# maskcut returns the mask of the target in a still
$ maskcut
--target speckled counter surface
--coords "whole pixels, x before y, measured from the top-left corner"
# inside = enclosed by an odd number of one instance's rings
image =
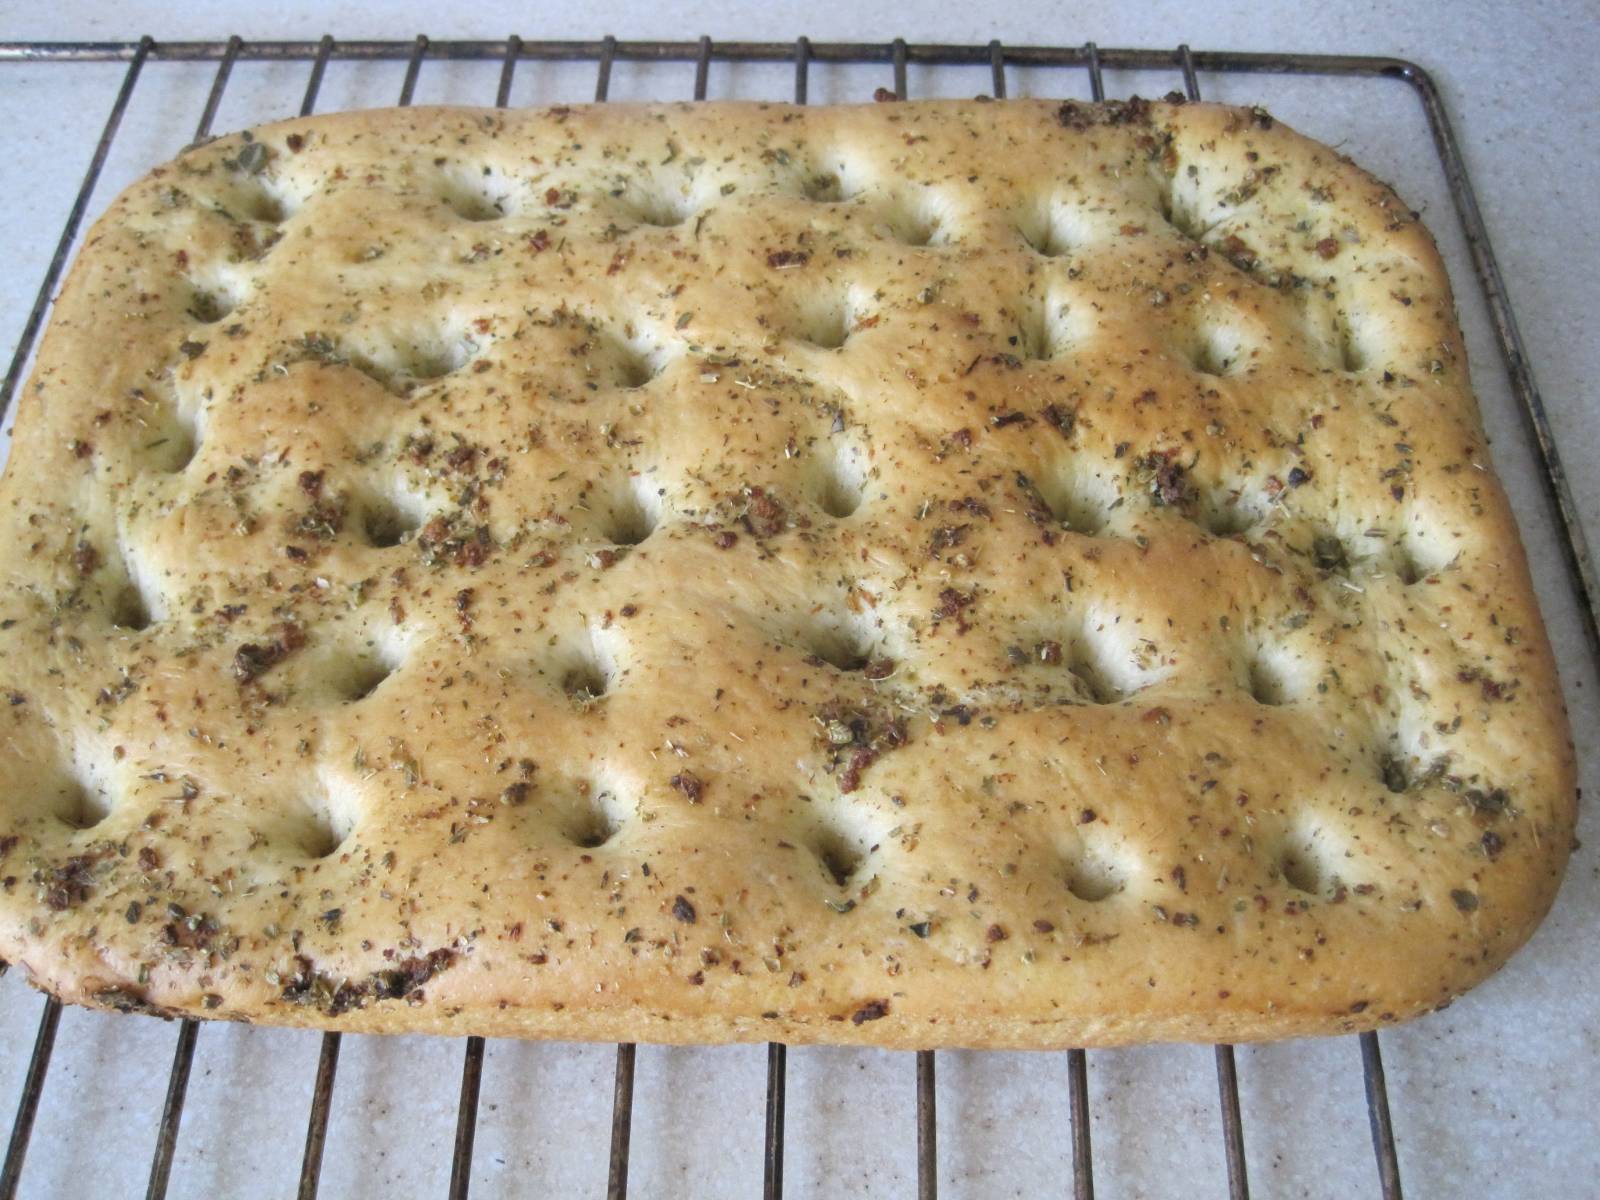
[[[4,14],[1,38],[318,37],[597,36],[851,39],[1163,46],[1388,54],[1413,58],[1436,74],[1465,151],[1585,520],[1600,526],[1600,339],[1592,334],[1600,287],[1586,213],[1600,187],[1600,122],[1590,86],[1600,35],[1592,4],[1571,1],[1518,12],[1509,30],[1501,4],[1421,2],[1397,10],[1345,0],[1315,6],[1086,3],[1069,7],[1019,0],[999,10],[947,2],[888,9],[826,0],[805,5],[639,4],[543,11],[487,1],[471,6],[211,3],[183,20],[151,0],[85,2]],[[1593,813],[1585,809],[1567,883],[1547,924],[1505,971],[1447,1011],[1382,1037],[1404,1181],[1410,1197],[1592,1196],[1600,1162],[1593,1097],[1600,1092],[1600,953],[1594,935],[1600,892]],[[1453,271],[1485,416],[1527,540],[1563,673],[1586,791],[1597,783],[1596,685],[1538,477],[1416,97],[1400,82],[1202,77],[1207,98],[1261,103],[1306,132],[1338,145],[1394,184],[1433,227]],[[137,1194],[147,1171],[177,1027],[67,1011],[20,1194],[34,1197]],[[297,1178],[318,1040],[313,1034],[203,1026],[169,1193],[175,1196],[284,1196]],[[602,1194],[614,1061],[610,1047],[489,1044],[471,1192],[475,1197]],[[342,1197],[442,1194],[448,1181],[462,1043],[417,1038],[344,1041],[321,1194]],[[759,1046],[708,1050],[640,1049],[630,1192],[638,1196],[750,1196],[760,1187],[765,1054]],[[123,70],[120,66],[0,65],[0,121],[6,131],[0,235],[9,263],[0,286],[0,345],[14,343]],[[1344,1039],[1241,1049],[1238,1064],[1252,1194],[1285,1198],[1377,1195],[1356,1042]],[[1206,1047],[1158,1047],[1089,1055],[1096,1182],[1103,1196],[1164,1197],[1227,1194],[1211,1051]],[[915,1069],[910,1055],[807,1048],[789,1055],[787,1196],[906,1196],[915,1190]],[[974,1198],[1065,1195],[1070,1167],[1065,1056],[949,1053],[938,1056],[941,1194]],[[96,214],[116,190],[189,140],[212,68],[156,63],[146,70],[90,211]],[[219,131],[293,112],[305,82],[305,64],[238,67],[216,123]],[[16,977],[0,980],[0,1122],[19,1091],[41,1003]],[[392,104],[404,68],[394,63],[330,68],[322,109]],[[499,65],[427,64],[418,102],[490,103]],[[527,64],[517,73],[513,104],[583,99],[592,90],[593,66],[550,69]],[[693,68],[618,66],[614,97],[687,97]],[[712,95],[787,96],[789,68],[716,68]],[[882,80],[868,70],[817,68],[813,101],[860,99]],[[988,89],[984,70],[912,70],[915,95],[965,95]],[[1080,72],[1012,72],[1012,94],[1087,96]],[[1177,75],[1108,75],[1110,94],[1161,93],[1178,85]]]

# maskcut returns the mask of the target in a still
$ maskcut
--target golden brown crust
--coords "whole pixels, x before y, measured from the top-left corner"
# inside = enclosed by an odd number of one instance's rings
[[[1530,935],[1554,896],[1572,837],[1574,764],[1553,666],[1508,505],[1490,466],[1445,275],[1428,235],[1384,185],[1257,111],[1202,105],[1019,102],[802,109],[738,104],[502,112],[419,108],[294,120],[196,148],[127,190],[91,233],[47,331],[0,491],[0,686],[4,691],[0,953],[71,1002],[327,1028],[667,1041],[767,1040],[1041,1047],[1171,1039],[1253,1039],[1371,1028],[1441,1005],[1491,972]]]

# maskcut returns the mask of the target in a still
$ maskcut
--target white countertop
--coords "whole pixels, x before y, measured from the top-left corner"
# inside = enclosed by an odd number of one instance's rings
[[[85,0],[0,14],[0,39],[224,38],[409,37],[630,37],[918,41],[1163,47],[1364,53],[1410,57],[1434,73],[1455,123],[1585,520],[1600,529],[1600,412],[1599,261],[1587,218],[1600,188],[1600,122],[1591,77],[1600,56],[1600,19],[1588,0],[1528,7],[1422,0],[1403,6],[1331,0],[1315,5],[1086,2],[877,6],[822,0],[804,5],[620,2],[607,8],[428,4],[212,3],[181,19],[153,0]],[[1600,953],[1595,935],[1600,831],[1586,808],[1567,882],[1550,919],[1509,968],[1445,1012],[1382,1036],[1404,1184],[1410,1197],[1591,1197],[1600,1174],[1595,1098],[1600,1092]],[[1289,123],[1345,149],[1422,209],[1451,266],[1498,466],[1514,497],[1561,665],[1587,791],[1600,781],[1595,680],[1537,476],[1416,97],[1397,82],[1201,76],[1207,98],[1264,103]],[[25,1196],[127,1195],[143,1188],[177,1026],[66,1011],[20,1192]],[[318,1040],[314,1034],[202,1026],[169,1195],[284,1196],[297,1177]],[[472,1195],[596,1195],[603,1192],[613,1069],[612,1049],[492,1042],[487,1050]],[[448,1180],[462,1042],[414,1038],[344,1040],[321,1194],[336,1197],[440,1194]],[[14,344],[124,68],[0,63],[0,126],[6,130],[0,236],[10,268],[0,282],[0,347]],[[684,1050],[639,1049],[631,1180],[633,1196],[747,1196],[760,1190],[765,1051],[759,1047]],[[1256,1197],[1377,1196],[1355,1039],[1240,1048],[1238,1064],[1250,1182]],[[1096,1181],[1104,1197],[1226,1195],[1221,1134],[1210,1048],[1162,1047],[1089,1054]],[[793,1198],[915,1194],[915,1071],[909,1054],[797,1048],[789,1054],[786,1194]],[[1065,1055],[946,1053],[938,1057],[942,1194],[974,1198],[1064,1195],[1071,1188]],[[155,63],[147,68],[90,210],[190,139],[213,68]],[[216,125],[219,131],[293,112],[305,82],[306,64],[238,66]],[[0,982],[0,1124],[18,1095],[41,1003],[15,976]],[[392,104],[404,68],[394,63],[330,67],[319,108]],[[417,100],[492,103],[499,65],[426,64]],[[586,98],[593,66],[549,69],[522,65],[512,103]],[[693,67],[617,65],[613,96],[688,97]],[[711,95],[788,95],[788,67],[712,69]],[[888,70],[815,68],[813,101],[863,97]],[[987,91],[986,69],[912,69],[913,95]],[[1082,72],[1011,72],[1011,94],[1087,96]],[[1180,85],[1176,74],[1107,77],[1108,94],[1159,93]]]

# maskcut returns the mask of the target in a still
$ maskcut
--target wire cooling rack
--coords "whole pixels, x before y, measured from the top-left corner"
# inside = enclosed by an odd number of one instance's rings
[[[405,61],[399,105],[411,104],[423,66],[429,60],[500,62],[496,106],[508,106],[516,69],[524,62],[595,64],[594,99],[606,101],[618,62],[693,63],[693,99],[705,100],[713,63],[793,63],[793,101],[805,104],[812,64],[880,64],[889,68],[893,94],[905,99],[912,65],[987,66],[992,96],[1005,97],[1009,68],[1062,68],[1086,71],[1093,99],[1104,99],[1107,70],[1172,71],[1189,99],[1199,99],[1201,72],[1391,78],[1407,82],[1421,104],[1528,434],[1538,452],[1543,483],[1591,655],[1600,661],[1596,576],[1565,473],[1453,128],[1432,77],[1412,61],[1380,57],[1192,51],[1186,44],[1171,50],[1028,46],[813,42],[803,36],[792,43],[619,41],[536,41],[513,36],[499,41],[338,41],[327,35],[316,41],[136,42],[0,43],[0,62],[126,62],[127,69],[0,387],[0,416],[8,411],[101,173],[144,68],[151,62],[215,62],[216,70],[194,137],[209,137],[234,68],[241,61],[308,63],[300,115],[313,113],[329,61]],[[0,1200],[16,1196],[56,1041],[62,1005],[45,999],[0,1177]],[[1402,1191],[1379,1038],[1370,1032],[1357,1038],[1375,1164],[1374,1195],[1399,1200]],[[186,1019],[179,1030],[146,1190],[147,1200],[160,1200],[168,1190],[200,1025]],[[312,1092],[297,1194],[303,1200],[317,1196],[341,1045],[340,1033],[324,1033]],[[465,1038],[448,1193],[453,1200],[468,1196],[485,1053],[484,1038]],[[1229,1200],[1247,1200],[1250,1194],[1234,1047],[1213,1048]],[[636,1046],[616,1046],[606,1200],[624,1200],[628,1192]],[[762,1200],[780,1200],[783,1195],[787,1048],[776,1042],[767,1046]],[[1076,1200],[1094,1200],[1087,1053],[1072,1049],[1065,1054],[1070,1116],[1071,1195]],[[936,1056],[920,1051],[916,1060],[916,1191],[918,1200],[935,1200],[938,1184]]]

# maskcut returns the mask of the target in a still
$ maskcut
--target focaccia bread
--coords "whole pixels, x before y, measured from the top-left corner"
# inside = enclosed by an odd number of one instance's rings
[[[87,239],[45,336],[0,490],[0,955],[72,1003],[323,1028],[643,1041],[1053,1047],[1170,1039],[1251,1039],[1369,1029],[1440,1006],[1500,966],[1550,906],[1572,839],[1575,770],[1559,689],[1513,520],[1488,458],[1445,272],[1415,213],[1351,162],[1254,111],[1205,104],[1013,102],[385,110],[288,121],[194,148],[123,193]]]

